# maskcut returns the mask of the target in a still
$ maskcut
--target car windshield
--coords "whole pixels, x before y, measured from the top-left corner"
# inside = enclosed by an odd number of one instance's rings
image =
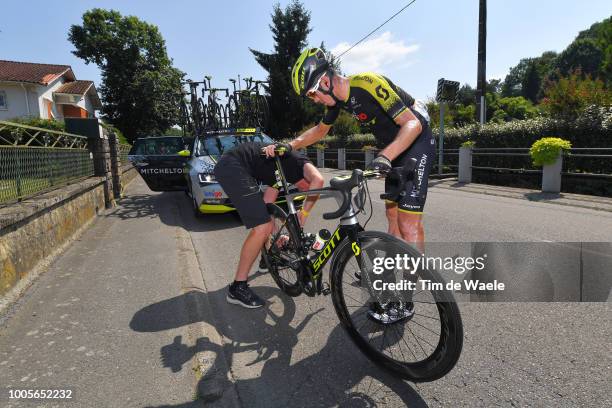
[[[155,138],[141,139],[137,140],[134,146],[130,152],[133,155],[175,155],[180,151],[184,149],[184,143],[181,137],[172,137],[168,138]]]
[[[231,150],[240,144],[247,142],[258,142],[266,144],[275,143],[272,139],[266,135],[262,134],[257,134],[253,135],[228,135],[208,136],[202,139],[198,139],[198,145],[195,150],[196,155],[200,156],[207,155],[219,156]]]

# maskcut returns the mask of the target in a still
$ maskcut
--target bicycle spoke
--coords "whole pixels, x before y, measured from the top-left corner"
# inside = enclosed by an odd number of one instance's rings
[[[408,329],[412,335],[415,339],[417,343],[423,352],[423,353],[427,358],[427,354],[418,340],[409,326],[407,326]]]

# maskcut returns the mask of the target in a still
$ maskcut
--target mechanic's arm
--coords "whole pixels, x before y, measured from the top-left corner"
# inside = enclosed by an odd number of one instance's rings
[[[272,203],[276,202],[279,192],[279,190],[273,187],[269,186],[268,186],[265,191],[263,197],[265,203]]]
[[[310,163],[306,163],[303,168],[304,178],[294,185],[301,191],[319,189],[323,187],[324,183],[324,179],[322,175],[314,165]],[[304,202],[301,211],[297,214],[301,225],[304,226],[306,220],[319,197],[319,195],[309,195]]]
[[[408,148],[416,139],[422,131],[422,125],[416,116],[408,108],[394,119],[396,123],[400,126],[398,133],[393,142],[392,142],[379,153],[383,155],[391,161],[392,161]]]

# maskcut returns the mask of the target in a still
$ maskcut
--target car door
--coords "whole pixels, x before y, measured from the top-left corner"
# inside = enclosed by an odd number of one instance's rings
[[[179,156],[178,152],[185,149],[185,141],[180,137],[151,137],[137,139],[129,153],[128,158],[137,169],[139,173],[148,186],[153,191],[182,191],[187,190],[187,178],[185,172],[185,164],[190,158]]]

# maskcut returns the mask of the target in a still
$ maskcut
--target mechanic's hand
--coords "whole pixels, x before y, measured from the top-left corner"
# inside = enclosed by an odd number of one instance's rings
[[[284,150],[284,152],[278,154],[281,156],[292,151],[292,146],[288,143],[276,143],[278,144],[274,144],[266,146],[267,147],[262,148],[262,152],[265,153],[268,158],[274,157],[276,154],[276,150]]]
[[[366,170],[378,171],[383,174],[390,172],[392,168],[391,161],[387,157],[382,154],[380,154],[367,166]]]

